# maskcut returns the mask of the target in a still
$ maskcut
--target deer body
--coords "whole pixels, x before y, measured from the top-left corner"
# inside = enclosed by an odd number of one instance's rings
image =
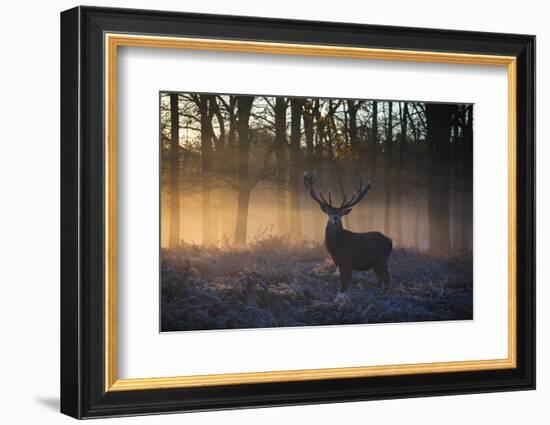
[[[340,273],[341,290],[345,291],[351,279],[353,270],[362,271],[373,270],[380,285],[386,286],[389,282],[390,278],[387,268],[388,261],[393,246],[392,241],[380,232],[357,233],[344,229],[342,225],[341,217],[350,213],[352,207],[365,197],[370,188],[370,184],[365,187],[361,183],[357,191],[348,202],[346,194],[340,207],[333,206],[330,194],[328,202],[320,192],[319,197],[313,191],[314,178],[305,176],[304,181],[306,187],[309,191],[312,198],[318,202],[321,208],[328,216],[328,220],[325,230],[325,245]]]
[[[386,285],[389,281],[389,274],[387,270],[387,262],[392,250],[392,241],[381,233],[377,232],[355,233],[342,228],[336,228],[329,220],[325,232],[325,244],[328,252],[339,270],[342,290],[346,289],[351,279],[353,270],[360,271],[366,271],[373,269],[377,277],[379,284]]]

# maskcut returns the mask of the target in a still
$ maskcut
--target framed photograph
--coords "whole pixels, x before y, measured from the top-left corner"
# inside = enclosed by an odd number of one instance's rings
[[[535,389],[535,36],[119,9],[79,7],[61,13],[61,191],[62,195],[61,360],[61,412],[79,418],[531,389]]]

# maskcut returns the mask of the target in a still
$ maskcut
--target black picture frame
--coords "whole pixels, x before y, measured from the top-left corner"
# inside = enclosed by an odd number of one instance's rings
[[[275,19],[88,7],[77,7],[61,13],[61,336],[61,412],[76,418],[81,418],[319,403],[535,389],[535,37],[530,35],[474,32]],[[105,392],[104,291],[104,151],[104,32],[131,33],[289,43],[514,56],[517,60],[517,366],[512,369],[286,382],[114,392]]]

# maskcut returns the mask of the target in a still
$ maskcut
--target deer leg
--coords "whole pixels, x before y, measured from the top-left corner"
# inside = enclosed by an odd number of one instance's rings
[[[386,283],[389,281],[389,276],[388,274],[386,265],[383,265],[378,263],[373,266],[373,270],[376,275],[379,287],[385,288]]]
[[[387,261],[386,263],[385,261],[383,269],[384,271],[384,275],[385,285],[388,286],[390,282],[390,275],[388,271]]]
[[[341,291],[344,292],[347,288],[352,276],[352,269],[348,267],[339,267],[340,275],[341,287]]]

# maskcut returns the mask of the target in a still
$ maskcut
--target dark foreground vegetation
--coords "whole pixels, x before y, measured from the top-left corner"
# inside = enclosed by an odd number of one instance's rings
[[[162,251],[161,277],[162,287],[162,331],[227,329],[377,323],[387,323],[473,319],[472,256],[432,256],[408,249],[395,249],[390,258],[389,267],[392,280],[386,292],[379,288],[373,272],[354,272],[352,283],[345,293],[341,293],[337,269],[328,257],[323,246],[305,241],[291,242],[283,238],[268,237],[251,243],[247,249],[203,247],[196,245],[183,245],[176,249]]]

